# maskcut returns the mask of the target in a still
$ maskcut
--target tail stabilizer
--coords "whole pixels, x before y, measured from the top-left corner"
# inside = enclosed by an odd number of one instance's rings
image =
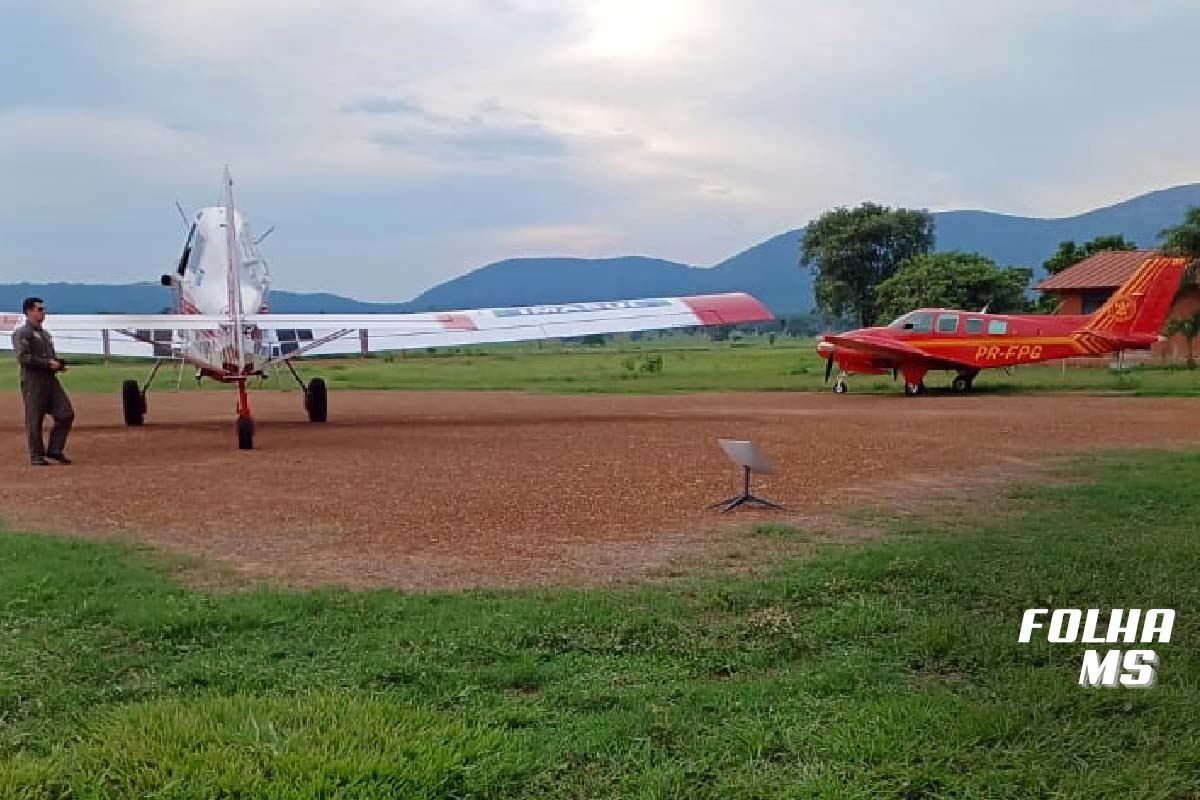
[[[1184,258],[1164,257],[1151,257],[1146,259],[1104,305],[1090,317],[1081,332],[1094,334],[1109,340],[1152,341],[1156,340],[1172,305],[1188,260]]]

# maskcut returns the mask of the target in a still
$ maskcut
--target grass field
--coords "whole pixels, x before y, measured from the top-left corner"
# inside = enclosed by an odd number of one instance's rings
[[[564,345],[553,341],[538,345],[502,345],[431,352],[413,351],[364,360],[314,360],[298,362],[304,377],[324,376],[331,389],[460,390],[522,390],[542,392],[632,392],[651,393],[719,390],[730,391],[825,391],[823,361],[816,356],[814,340],[780,339],[770,345],[764,336],[736,342],[712,342],[700,336],[673,336],[637,342],[616,342],[601,346]],[[1010,371],[992,370],[981,373],[975,391],[1123,391],[1136,394],[1173,395],[1200,395],[1200,372],[1180,368],[1140,367],[1119,372],[1103,367],[1064,366],[1060,363],[1043,366],[1023,366]],[[78,359],[63,380],[69,390],[117,392],[123,379],[145,380],[150,368],[146,362],[100,364],[95,360]],[[900,393],[900,385],[887,376],[851,377],[852,393]],[[0,390],[17,388],[17,370],[10,360],[0,362]],[[286,369],[260,384],[267,389],[297,389]],[[160,371],[156,384],[160,390],[174,388],[178,377],[173,364]],[[953,373],[932,373],[927,380],[931,388],[946,388]],[[197,386],[186,368],[180,387],[189,391]],[[199,386],[208,389],[220,386],[207,380]],[[661,356],[661,369],[654,370],[654,361]]]
[[[985,517],[967,523],[948,515],[889,522],[881,539],[852,546],[820,545],[814,558],[782,564],[767,578],[695,576],[664,585],[624,589],[412,596],[391,592],[206,592],[183,588],[170,579],[172,565],[123,547],[7,533],[0,542],[0,797],[645,797],[746,798],[803,797],[1195,797],[1200,789],[1200,537],[1200,453],[1146,453],[1094,457],[1075,468],[1082,480],[1060,488],[1018,488]],[[1026,607],[1174,608],[1178,614],[1172,643],[1158,646],[1161,668],[1153,690],[1086,689],[1076,685],[1083,646],[1016,643],[1022,612]],[[811,534],[772,525],[757,534],[770,540]]]

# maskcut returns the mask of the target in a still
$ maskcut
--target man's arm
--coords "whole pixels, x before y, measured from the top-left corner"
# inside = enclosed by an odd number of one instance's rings
[[[24,367],[52,371],[51,359],[35,355],[32,351],[32,334],[27,328],[17,329],[13,337],[14,348],[18,362]]]

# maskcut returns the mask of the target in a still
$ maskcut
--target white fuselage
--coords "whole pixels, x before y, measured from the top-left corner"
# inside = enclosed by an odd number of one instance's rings
[[[270,348],[257,327],[241,323],[242,315],[267,312],[266,298],[269,287],[269,270],[256,245],[243,216],[237,211],[232,212],[235,223],[232,237],[226,225],[227,208],[218,206],[200,209],[173,281],[179,313],[213,315],[227,318],[228,322],[214,331],[183,331],[183,357],[215,378],[242,376],[257,373],[269,359]],[[233,255],[230,259],[231,242]]]

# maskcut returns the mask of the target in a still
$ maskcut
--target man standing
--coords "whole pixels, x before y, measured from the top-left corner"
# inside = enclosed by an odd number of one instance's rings
[[[14,330],[13,345],[20,368],[21,387],[25,411],[25,422],[32,466],[47,466],[47,457],[66,465],[72,463],[63,450],[74,419],[73,408],[67,395],[58,380],[57,373],[66,370],[65,364],[58,359],[50,336],[42,327],[45,317],[45,307],[41,298],[32,297],[24,299],[23,308],[27,323]],[[50,413],[54,421],[47,449],[43,443],[43,418]]]

